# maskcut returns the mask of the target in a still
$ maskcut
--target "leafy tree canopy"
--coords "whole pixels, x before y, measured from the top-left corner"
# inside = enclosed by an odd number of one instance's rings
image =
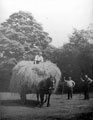
[[[4,50],[4,55],[7,57],[16,57],[14,58],[18,59],[23,56],[24,56],[24,53],[31,51],[33,54],[34,50],[33,45],[34,43],[39,49],[40,50],[44,50],[47,46],[52,40],[52,39],[47,32],[44,32],[42,25],[37,22],[34,18],[31,13],[27,12],[20,11],[17,13],[13,13],[15,14],[10,15],[9,19],[6,20],[6,22],[1,23],[0,32],[0,46],[1,44],[0,51],[3,52]]]

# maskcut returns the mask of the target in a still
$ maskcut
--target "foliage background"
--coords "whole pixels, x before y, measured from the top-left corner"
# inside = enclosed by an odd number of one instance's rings
[[[82,85],[80,79],[80,77],[84,77],[85,74],[88,74],[89,77],[93,79],[93,24],[90,24],[88,28],[85,30],[81,30],[73,29],[73,33],[69,36],[69,42],[65,44],[61,47],[57,48],[49,44],[52,42],[52,38],[49,35],[49,33],[45,32],[41,24],[36,21],[31,13],[22,11],[17,12],[19,13],[15,13],[10,16],[5,22],[1,23],[0,28],[0,91],[8,91],[9,82],[10,82],[12,68],[20,61],[23,60],[34,60],[34,57],[38,51],[42,51],[44,59],[45,60],[49,60],[56,64],[60,69],[62,73],[62,77],[59,86],[59,92],[62,92],[63,82],[63,77],[65,76],[67,80],[70,75],[72,78],[76,83],[75,92],[82,92]],[[91,85],[90,88],[91,92],[93,89],[93,85]],[[66,88],[64,88],[64,93],[66,90]]]

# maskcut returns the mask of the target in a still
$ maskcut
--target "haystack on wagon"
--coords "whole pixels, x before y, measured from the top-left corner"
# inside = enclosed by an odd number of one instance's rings
[[[25,101],[26,99],[26,94],[31,93],[36,93],[38,97],[40,87],[43,87],[41,86],[40,85],[40,84],[43,80],[43,82],[47,80],[46,79],[50,77],[51,76],[56,80],[54,90],[56,92],[60,78],[61,78],[61,73],[58,67],[53,63],[49,61],[43,62],[44,63],[34,64],[33,61],[21,61],[13,68],[12,75],[10,82],[10,86],[9,87],[11,92],[18,93],[19,93],[22,101]]]

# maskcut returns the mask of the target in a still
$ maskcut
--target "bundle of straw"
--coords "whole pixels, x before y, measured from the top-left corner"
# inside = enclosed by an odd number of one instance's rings
[[[29,89],[31,93],[35,93],[37,89],[38,85],[41,81],[46,79],[51,75],[53,77],[55,77],[56,81],[56,88],[57,88],[61,75],[61,73],[59,69],[56,65],[49,61],[43,62],[44,63],[34,64],[33,61],[22,61],[20,62],[13,68],[12,75],[10,82],[10,86],[9,87],[11,92],[14,92],[21,93],[23,89],[25,93],[29,91]]]

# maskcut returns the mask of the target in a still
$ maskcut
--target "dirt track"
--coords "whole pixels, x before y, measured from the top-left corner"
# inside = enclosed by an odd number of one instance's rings
[[[85,120],[85,119],[89,120],[93,120],[93,112],[92,114],[93,108],[93,94],[90,95],[90,100],[83,100],[83,95],[76,94],[78,95],[73,95],[73,99],[71,100],[67,100],[67,95],[62,95],[64,96],[58,95],[52,95],[51,100],[51,106],[47,108],[45,104],[42,108],[39,108],[36,102],[36,96],[32,94],[33,95],[27,95],[27,101],[26,105],[22,105],[20,101],[20,98],[18,94],[4,93],[0,93],[0,119],[3,120],[62,120],[60,119],[64,120],[65,118],[65,120],[69,119],[74,120]]]

